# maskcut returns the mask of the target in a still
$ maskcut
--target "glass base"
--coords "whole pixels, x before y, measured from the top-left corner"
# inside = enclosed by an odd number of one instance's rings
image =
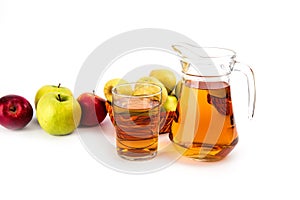
[[[118,154],[121,158],[132,161],[138,161],[149,160],[153,158],[157,155],[157,152],[156,151],[152,152],[135,152],[125,151],[127,152],[122,151],[118,151]]]

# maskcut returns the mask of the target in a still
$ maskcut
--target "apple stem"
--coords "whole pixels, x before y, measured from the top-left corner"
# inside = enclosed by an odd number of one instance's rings
[[[60,82],[58,85],[58,88],[60,88],[61,84]]]
[[[95,95],[95,90],[91,91],[93,92],[93,95]]]
[[[62,95],[58,94],[58,99],[61,103],[62,99],[61,101],[61,96]]]
[[[10,111],[15,112],[16,111],[16,107],[15,106],[11,106],[9,109]]]

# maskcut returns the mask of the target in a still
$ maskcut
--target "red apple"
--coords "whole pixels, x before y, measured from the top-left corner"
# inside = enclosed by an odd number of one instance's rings
[[[28,101],[28,100],[23,97],[16,95],[8,95],[1,98],[0,99],[0,124],[5,127],[9,129],[13,129],[14,130],[23,128],[31,121],[33,114],[33,110],[31,105]]]
[[[81,107],[82,113],[80,124],[82,126],[95,126],[101,123],[105,118],[107,114],[105,103],[107,101],[93,93],[82,93],[77,99]]]

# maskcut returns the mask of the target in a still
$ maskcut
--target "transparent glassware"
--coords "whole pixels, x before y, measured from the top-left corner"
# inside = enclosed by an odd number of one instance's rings
[[[145,160],[153,158],[156,156],[158,147],[158,140],[160,119],[161,97],[162,99],[161,89],[158,85],[147,83],[128,83],[124,84],[119,84],[112,89],[112,108],[114,120],[114,125],[116,133],[116,140],[117,152],[119,156],[128,160]]]
[[[169,137],[176,147],[184,156],[203,161],[214,161],[221,160],[229,154],[238,142],[238,135],[234,118],[234,111],[232,104],[230,82],[233,71],[241,72],[246,76],[248,85],[248,116],[251,120],[254,114],[256,97],[255,80],[253,70],[248,66],[240,63],[235,60],[237,54],[233,51],[225,48],[209,47],[205,48],[184,43],[173,45],[173,49],[177,52],[181,59],[182,69],[182,78],[176,114]]]

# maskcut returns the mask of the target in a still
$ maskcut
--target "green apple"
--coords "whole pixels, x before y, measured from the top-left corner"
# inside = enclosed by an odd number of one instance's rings
[[[37,108],[37,105],[41,97],[46,94],[52,92],[59,92],[61,94],[73,95],[70,89],[69,89],[65,87],[61,87],[61,84],[60,84],[56,86],[54,85],[46,85],[40,88],[37,92],[35,98],[35,108]]]
[[[67,135],[73,132],[78,126],[80,122],[81,116],[81,108],[79,103],[73,96],[63,93],[55,92],[51,92],[41,97],[37,106],[37,119],[41,127],[47,132],[52,135],[60,136],[63,135]]]
[[[151,71],[150,74],[151,77],[155,77],[157,79],[164,85],[167,90],[168,94],[170,94],[175,86],[176,84],[176,77],[173,71],[166,69],[156,69]]]
[[[178,101],[176,97],[177,96],[169,95],[168,96],[166,101],[163,105],[163,108],[167,111],[176,111]]]

